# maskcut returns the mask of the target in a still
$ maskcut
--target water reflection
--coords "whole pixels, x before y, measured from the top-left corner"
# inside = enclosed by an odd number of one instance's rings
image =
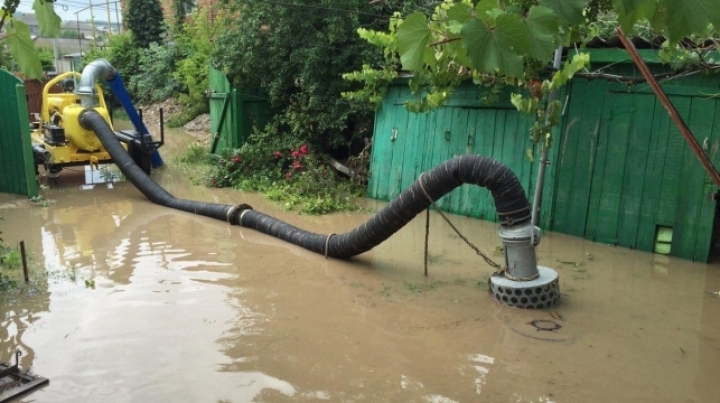
[[[557,234],[546,234],[538,250],[540,263],[560,272],[562,299],[557,318],[546,311],[523,311],[497,305],[485,291],[487,277],[493,270],[467,248],[436,214],[431,214],[429,277],[423,276],[424,220],[416,220],[373,251],[346,262],[328,259],[254,231],[152,205],[126,181],[82,191],[76,186],[52,188],[47,196],[58,200],[52,207],[6,208],[2,228],[6,241],[24,240],[33,247],[32,262],[55,274],[37,297],[3,301],[0,351],[7,355],[19,344],[26,352],[23,364],[52,379],[49,387],[28,397],[25,401],[206,401],[471,402],[561,403],[618,401],[653,402],[658,400],[712,402],[720,393],[714,370],[720,359],[720,296],[720,272],[716,265],[704,265],[597,244]],[[239,192],[189,187],[168,170],[157,176],[177,196],[229,204],[250,201],[254,207],[300,227],[321,233],[347,231],[369,218],[359,213],[310,218],[289,213]],[[452,217],[459,230],[492,256],[499,243],[496,224]],[[541,331],[528,323],[551,319],[563,326],[555,332]],[[95,280],[95,288],[85,286],[85,280]]]
[[[96,166],[85,165],[73,167],[65,167],[57,175],[47,175],[42,168],[39,178],[43,186],[56,189],[61,188],[75,187],[80,190],[89,190],[93,189],[97,186],[101,186],[112,189],[116,183],[121,182],[125,180],[124,176],[117,166],[113,164],[100,164]]]
[[[86,193],[64,193],[55,206],[25,210],[23,215],[8,216],[3,228],[10,237],[20,237],[37,247],[34,263],[45,267],[51,274],[44,294],[34,298],[17,297],[18,309],[3,301],[3,324],[0,342],[3,352],[11,352],[19,345],[24,349],[23,367],[32,367],[51,378],[51,386],[30,396],[32,401],[91,400],[99,398],[110,401],[160,400],[201,401],[207,398],[206,390],[213,386],[211,394],[224,398],[242,397],[242,401],[250,401],[265,390],[271,389],[290,397],[296,392],[292,384],[256,370],[232,372],[232,364],[213,341],[229,333],[236,342],[241,334],[260,334],[261,328],[251,319],[259,314],[244,304],[241,290],[228,288],[222,283],[236,277],[232,244],[222,241],[222,229],[204,219],[184,214],[178,215],[146,203],[120,199],[109,189],[94,189],[91,197]],[[83,280],[97,281],[96,288],[85,287]],[[197,385],[197,392],[188,393],[184,385]],[[237,315],[248,319],[243,326]],[[227,386],[217,388],[216,381]]]

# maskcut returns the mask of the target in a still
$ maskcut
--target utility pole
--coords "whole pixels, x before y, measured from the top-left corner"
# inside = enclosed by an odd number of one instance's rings
[[[123,34],[123,25],[121,21],[120,20],[118,10],[118,5],[119,1],[115,1],[114,4],[115,9],[116,19],[118,25],[119,33]]]
[[[109,0],[106,0],[107,22],[108,20],[108,35],[111,36],[112,36],[112,25],[111,20],[110,5]]]
[[[76,17],[77,35],[78,35],[79,49],[79,50],[82,55],[83,50],[82,43],[82,35],[80,30],[79,21],[79,16],[78,12],[75,12]]]
[[[93,39],[93,43],[95,42],[96,34],[95,27],[95,23],[94,18],[92,1],[90,0],[89,1],[89,6],[91,17],[92,33]]]

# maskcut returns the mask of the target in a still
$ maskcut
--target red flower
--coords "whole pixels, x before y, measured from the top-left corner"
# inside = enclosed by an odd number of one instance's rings
[[[299,161],[295,161],[291,164],[291,168],[296,169],[294,170],[299,170],[303,168],[303,166],[301,162]]]
[[[282,152],[278,151],[274,151],[273,153],[273,157],[276,159],[280,159],[284,156]]]
[[[286,180],[290,180],[293,176],[293,173],[291,172],[287,172],[285,176]]]
[[[299,149],[299,153],[302,155],[307,155],[309,151],[307,145],[302,145]]]
[[[232,161],[235,164],[240,164],[242,162],[242,158],[239,156],[235,156]]]
[[[300,157],[301,156],[300,151],[296,150],[293,150],[291,156],[292,154],[292,158],[296,159]]]

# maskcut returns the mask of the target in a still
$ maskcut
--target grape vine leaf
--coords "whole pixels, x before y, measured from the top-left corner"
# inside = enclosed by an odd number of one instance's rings
[[[668,36],[670,41],[675,43],[681,40],[690,34],[703,32],[711,22],[715,27],[720,27],[720,1],[716,0],[663,0],[667,11],[666,16],[667,30]]]
[[[450,22],[455,21],[459,22],[464,23],[471,18],[471,9],[467,5],[460,3],[456,3],[447,10],[447,17]]]
[[[621,10],[627,13],[632,13],[636,11],[636,9],[644,7],[648,2],[647,0],[612,0],[612,5],[615,10],[619,11]]]
[[[511,77],[522,77],[524,69],[521,55],[527,52],[530,46],[530,35],[521,16],[514,14],[505,13],[497,16],[495,29],[491,29],[483,22],[477,19],[471,19],[464,26],[462,32],[464,45],[473,68],[491,74],[495,74],[499,71]]]
[[[487,21],[492,18],[490,14],[491,10],[499,10],[500,8],[497,0],[481,0],[476,7],[476,17],[483,21]]]
[[[533,6],[529,11],[525,22],[529,32],[530,38],[530,44],[529,55],[541,61],[550,61],[557,44],[557,38],[559,31],[560,20],[550,9],[540,6]]]
[[[425,15],[419,12],[415,12],[406,18],[400,25],[396,34],[398,46],[398,51],[400,55],[402,64],[405,69],[412,71],[419,71],[423,66],[423,62],[430,36],[430,29]]]
[[[60,17],[54,12],[53,5],[54,3],[50,1],[34,0],[33,6],[40,29],[40,36],[47,37],[57,37],[60,31],[61,21]]]
[[[7,34],[4,39],[8,46],[10,53],[18,65],[19,69],[26,75],[31,78],[41,78],[43,73],[41,63],[30,34],[30,30],[27,24],[14,19],[6,26]]]
[[[613,0],[612,6],[618,15],[618,20],[623,30],[628,34],[632,32],[635,22],[646,18],[650,18],[654,13],[657,6],[657,3],[653,1],[649,2],[645,0]]]
[[[571,25],[576,25],[581,24],[586,20],[583,14],[583,10],[588,0],[540,0],[538,5],[552,9],[564,24]]]

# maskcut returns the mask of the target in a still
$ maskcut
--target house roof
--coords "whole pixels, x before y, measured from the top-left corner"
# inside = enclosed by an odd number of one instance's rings
[[[52,49],[56,47],[59,55],[62,57],[68,54],[79,53],[87,49],[91,46],[102,46],[105,44],[100,41],[93,41],[89,39],[65,38],[55,38],[54,42],[52,38],[47,38],[39,37],[35,39],[36,46],[38,46]]]
[[[88,31],[92,31],[94,27],[90,23],[83,21],[64,21],[60,24],[62,29],[75,30]],[[96,21],[95,28],[96,31],[104,31],[105,25],[99,25]]]
[[[15,13],[14,18],[30,26],[38,26],[38,24],[36,16],[34,13]]]

